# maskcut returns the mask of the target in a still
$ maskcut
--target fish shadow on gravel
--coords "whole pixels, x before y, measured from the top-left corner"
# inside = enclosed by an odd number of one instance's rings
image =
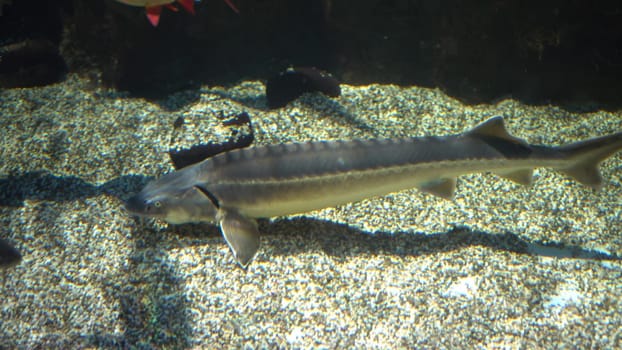
[[[56,176],[44,171],[33,171],[20,174],[13,174],[0,179],[0,206],[11,207],[22,207],[25,200],[41,200],[59,202],[67,202],[83,198],[94,197],[103,194],[108,194],[126,200],[132,193],[145,186],[153,178],[140,175],[124,175],[100,185],[95,185],[76,176]]]
[[[291,218],[270,222],[260,222],[260,229],[262,236],[262,249],[264,254],[291,255],[312,249],[318,249],[336,259],[347,260],[349,256],[364,254],[371,255],[420,256],[455,250],[471,246],[477,246],[524,255],[563,258],[600,260],[622,260],[622,257],[576,246],[557,244],[543,244],[526,240],[511,232],[493,233],[473,230],[464,226],[454,227],[451,231],[430,233],[404,232],[380,232],[370,233],[348,225],[304,217]]]
[[[320,251],[341,262],[358,255],[421,256],[462,249],[471,246],[487,247],[497,251],[504,251],[516,254],[568,259],[603,260],[622,260],[622,257],[573,245],[555,244],[544,244],[527,240],[512,232],[493,233],[473,230],[464,226],[459,226],[445,232],[424,233],[412,232],[377,232],[371,233],[346,224],[305,217],[298,217],[290,219],[259,220],[259,227],[261,234],[261,245],[256,259],[269,260],[271,256],[294,256],[311,251]],[[217,226],[204,223],[194,224],[172,225],[166,230],[168,234],[176,235],[190,244],[226,244]],[[143,223],[143,228],[150,232],[149,223]]]

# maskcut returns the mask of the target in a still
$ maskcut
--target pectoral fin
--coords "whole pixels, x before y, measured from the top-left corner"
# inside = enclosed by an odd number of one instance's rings
[[[260,241],[258,228],[255,220],[244,216],[234,210],[230,210],[221,208],[217,217],[219,221],[221,230],[226,241],[239,264],[244,268],[246,268],[256,253],[259,247]]]
[[[456,180],[453,178],[446,179],[440,179],[421,184],[418,188],[423,191],[440,197],[446,199],[451,200],[454,194],[456,186]]]
[[[515,182],[522,185],[529,186],[533,181],[533,169],[520,169],[522,170],[517,170],[509,172],[498,172],[499,175],[505,178]]]

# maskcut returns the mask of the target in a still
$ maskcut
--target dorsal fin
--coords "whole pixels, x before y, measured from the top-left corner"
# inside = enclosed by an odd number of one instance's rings
[[[504,124],[504,119],[499,116],[495,116],[483,122],[466,133],[472,135],[476,135],[484,137],[492,137],[515,141],[519,141],[524,142],[524,141],[513,136],[509,134]]]
[[[502,117],[496,116],[478,125],[464,134],[467,136],[474,137],[483,140],[490,146],[496,149],[507,157],[512,158],[519,156],[525,157],[531,154],[532,150],[529,144],[524,140],[509,134],[504,125],[504,121]]]

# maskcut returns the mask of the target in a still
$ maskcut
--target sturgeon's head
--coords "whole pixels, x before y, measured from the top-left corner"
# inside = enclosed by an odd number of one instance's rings
[[[133,214],[141,216],[161,219],[173,224],[178,224],[196,222],[215,222],[217,211],[216,205],[210,197],[206,196],[205,191],[198,187],[195,174],[198,168],[192,166],[168,174],[150,183],[140,192],[128,200],[125,204],[125,208]]]

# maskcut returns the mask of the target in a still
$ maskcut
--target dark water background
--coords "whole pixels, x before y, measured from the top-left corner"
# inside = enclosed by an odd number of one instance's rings
[[[148,24],[143,8],[127,6],[112,0],[47,0],[5,1],[0,22],[1,43],[5,52],[15,51],[15,45],[30,39],[45,41],[44,47],[21,56],[14,62],[4,60],[0,65],[0,84],[4,86],[23,86],[44,84],[60,79],[67,70],[93,75],[93,82],[107,84],[138,96],[157,97],[207,83],[228,84],[247,79],[265,79],[290,66],[316,66],[331,72],[346,84],[386,83],[437,87],[467,103],[491,102],[508,97],[535,104],[553,103],[580,110],[600,108],[617,109],[622,104],[618,94],[622,87],[622,4],[618,1],[552,1],[528,4],[516,1],[467,2],[463,1],[370,0],[350,1],[313,0],[233,0],[241,12],[237,15],[221,0],[202,1],[196,4],[196,15],[165,10],[157,29]],[[61,63],[54,47],[66,65]]]

